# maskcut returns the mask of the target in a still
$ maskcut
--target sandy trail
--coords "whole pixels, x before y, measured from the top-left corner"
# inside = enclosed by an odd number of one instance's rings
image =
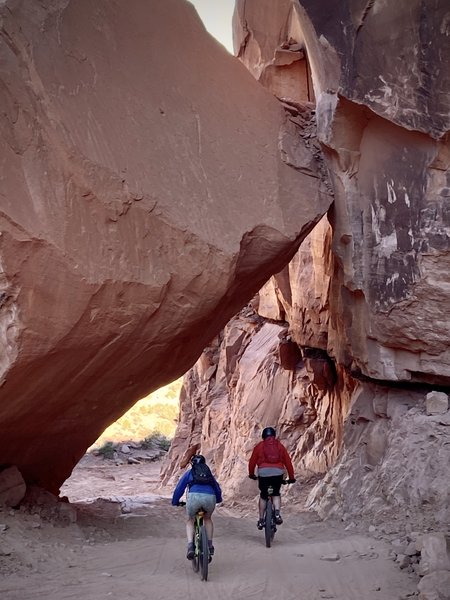
[[[41,521],[32,516],[16,516],[1,514],[0,522],[7,520],[8,529],[1,534],[0,543],[9,545],[16,564],[3,565],[3,577],[0,581],[0,599],[5,600],[127,599],[140,600],[215,598],[221,600],[273,597],[279,600],[397,600],[415,595],[416,582],[389,558],[390,545],[385,541],[374,539],[363,532],[346,531],[340,523],[321,522],[311,513],[301,512],[295,504],[286,505],[284,511],[285,522],[279,529],[271,549],[265,547],[263,533],[256,529],[254,510],[249,514],[233,512],[224,505],[216,511],[215,536],[216,556],[211,564],[208,582],[202,582],[185,557],[184,509],[170,507],[168,491],[157,490],[159,465],[125,465],[121,467],[86,464],[82,462],[63,490],[79,508],[78,522],[64,527]],[[119,504],[107,501],[80,503],[80,498],[119,496],[131,512],[124,515],[118,510]]]

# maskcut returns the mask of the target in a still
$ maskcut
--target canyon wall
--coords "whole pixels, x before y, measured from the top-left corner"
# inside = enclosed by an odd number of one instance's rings
[[[252,78],[247,69],[206,32],[192,5],[182,0],[136,0],[129,4],[118,0],[45,0],[41,2],[6,0],[0,3],[0,95],[1,99],[0,282],[0,466],[16,465],[26,480],[56,492],[81,457],[102,431],[140,398],[187,372],[212,338],[272,274],[283,267],[332,203],[330,186],[313,150],[295,136],[295,127],[278,101]]]
[[[450,11],[444,1],[396,3],[343,1],[330,6],[324,1],[280,0],[275,6],[270,0],[238,0],[234,17],[235,52],[257,80],[278,98],[294,122],[303,124],[297,141],[324,155],[332,180],[335,204],[302,244],[292,261],[262,288],[252,305],[230,322],[186,377],[179,426],[166,479],[176,472],[184,452],[197,443],[214,465],[228,492],[254,496],[254,486],[244,478],[250,451],[264,426],[273,424],[293,455],[297,473],[305,480],[313,474],[327,474],[311,493],[308,504],[322,515],[337,514],[347,520],[364,517],[378,524],[393,510],[399,523],[413,527],[446,527],[450,519],[448,475],[450,460],[450,417],[448,412],[450,327],[450,278],[449,69]]]

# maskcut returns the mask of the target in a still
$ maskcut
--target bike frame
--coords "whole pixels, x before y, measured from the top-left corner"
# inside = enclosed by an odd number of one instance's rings
[[[207,581],[208,575],[208,566],[211,559],[209,552],[208,538],[205,525],[204,524],[203,518],[206,511],[199,509],[194,518],[194,533],[193,537],[194,549],[194,557],[192,561],[192,567],[195,572],[199,572],[202,580]],[[186,502],[183,501],[178,503],[178,506],[185,506]]]

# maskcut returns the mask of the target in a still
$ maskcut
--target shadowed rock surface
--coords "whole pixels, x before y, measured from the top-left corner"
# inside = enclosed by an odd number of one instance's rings
[[[179,0],[137,1],[130,5],[117,1],[58,0],[35,3],[6,1],[0,6],[2,63],[0,67],[2,183],[0,201],[1,316],[0,463],[16,465],[26,480],[56,492],[86,449],[103,430],[139,398],[186,372],[212,337],[263,283],[290,259],[306,235],[332,202],[311,152],[304,144],[292,143],[283,108],[241,65],[207,34],[191,4]]]

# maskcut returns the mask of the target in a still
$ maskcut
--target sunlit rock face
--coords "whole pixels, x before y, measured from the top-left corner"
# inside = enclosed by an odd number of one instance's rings
[[[180,398],[181,411],[176,435],[169,453],[169,460],[164,470],[163,481],[169,481],[173,475],[178,475],[187,449],[199,443],[201,451],[213,465],[230,501],[235,495],[240,498],[255,495],[255,484],[247,479],[248,468],[247,463],[255,443],[261,439],[262,428],[269,425],[276,427],[278,435],[290,452],[298,475],[304,478],[327,472],[337,459],[341,447],[343,432],[343,414],[347,413],[350,398],[351,382],[346,386],[337,385],[338,376],[333,363],[324,353],[303,351],[290,339],[288,323],[268,320],[260,316],[258,310],[258,296],[228,323],[221,335],[208,346],[196,364],[185,377]],[[345,380],[345,373],[340,373],[339,381]]]
[[[234,18],[235,52],[259,82],[269,89],[303,126],[297,133],[313,152],[323,150],[332,176],[335,205],[304,241],[295,257],[260,290],[255,325],[243,327],[239,319],[231,321],[207,369],[200,361],[185,380],[186,404],[172,456],[175,463],[188,444],[200,443],[228,485],[241,490],[238,483],[230,481],[228,446],[235,447],[240,438],[244,456],[232,465],[241,478],[242,493],[253,494],[245,479],[245,462],[264,425],[275,425],[294,458],[299,474],[324,473],[339,458],[327,477],[313,492],[309,504],[323,515],[337,513],[347,519],[377,514],[377,523],[394,507],[398,521],[424,527],[438,527],[449,522],[447,475],[450,453],[448,400],[444,397],[439,414],[429,413],[429,391],[438,388],[445,397],[449,389],[449,314],[450,154],[448,133],[450,90],[448,69],[450,12],[445,1],[434,1],[432,10],[417,1],[395,4],[378,1],[367,3],[281,0],[275,5],[269,0],[238,0]],[[305,124],[305,113],[315,111],[315,118]]]
[[[206,33],[191,4],[180,0],[136,1],[130,4],[117,0],[60,0],[35,3],[7,0],[1,4],[1,138],[0,255],[1,265],[0,464],[17,466],[26,480],[56,491],[86,449],[104,429],[140,397],[181,375],[193,364],[206,344],[273,273],[289,261],[306,235],[327,210],[331,200],[313,149],[294,136],[296,126],[272,95],[257,83],[244,66]]]

